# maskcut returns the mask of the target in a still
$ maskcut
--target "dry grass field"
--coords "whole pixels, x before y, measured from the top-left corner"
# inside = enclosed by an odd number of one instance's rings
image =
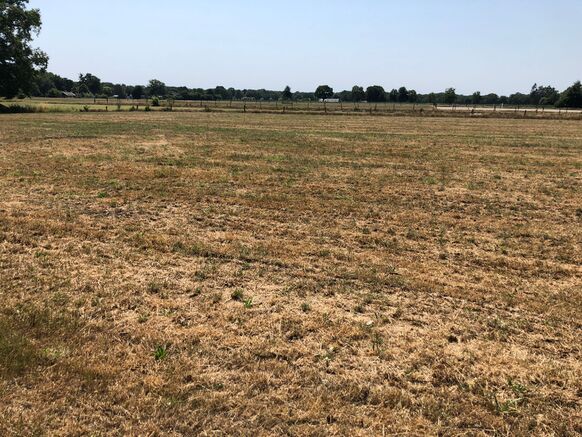
[[[350,435],[524,435],[573,436],[582,432],[582,121],[217,113],[138,113],[7,114],[0,117],[0,435]]]

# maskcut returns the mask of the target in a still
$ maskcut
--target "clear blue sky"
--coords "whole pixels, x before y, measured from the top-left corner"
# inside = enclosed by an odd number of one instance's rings
[[[389,89],[403,85],[421,92],[438,91],[450,86],[465,94],[478,90],[503,94],[528,90],[533,83],[553,85],[561,90],[582,77],[582,0],[296,0],[292,1],[260,0],[31,0],[30,5],[41,9],[44,27],[36,43],[50,55],[49,70],[74,79],[81,72],[91,72],[106,81],[135,84],[158,78],[168,84],[207,88],[222,85],[227,87],[281,89],[288,84],[294,90],[311,91],[319,84],[328,84],[336,90],[349,89],[355,84],[364,86],[377,84]]]

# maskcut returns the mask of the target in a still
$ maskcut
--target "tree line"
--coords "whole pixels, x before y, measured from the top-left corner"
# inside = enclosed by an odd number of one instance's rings
[[[167,86],[164,82],[153,78],[147,85],[129,85],[102,81],[92,73],[80,74],[77,82],[49,72],[38,72],[34,77],[30,92],[30,96],[43,97],[60,97],[65,92],[71,92],[80,97],[115,98],[123,99],[130,98],[138,99],[155,97],[179,100],[201,100],[205,101],[224,100],[281,101],[315,101],[329,99],[337,99],[346,102],[444,104],[479,105],[500,105],[578,107],[582,107],[582,88],[579,81],[562,92],[551,86],[541,86],[534,84],[529,93],[515,93],[508,96],[491,93],[482,95],[478,90],[470,95],[457,94],[455,88],[449,88],[442,92],[422,94],[403,86],[388,91],[377,84],[366,88],[356,85],[352,89],[335,92],[329,85],[320,85],[312,92],[293,92],[288,85],[283,91],[260,89],[237,89],[220,86],[209,89]]]
[[[0,97],[8,98],[33,96],[42,97],[56,97],[73,95],[81,97],[106,98],[115,97],[119,99],[153,97],[180,100],[214,100],[305,101],[322,100],[335,98],[342,101],[379,103],[383,102],[402,103],[516,105],[554,105],[560,107],[582,107],[582,88],[580,80],[562,92],[551,86],[533,86],[528,94],[518,92],[507,96],[492,93],[484,95],[477,91],[470,95],[457,94],[455,88],[449,88],[442,92],[422,94],[403,86],[389,91],[378,85],[364,87],[356,85],[352,89],[335,92],[329,85],[320,85],[312,92],[293,92],[288,85],[283,91],[226,88],[222,86],[208,89],[169,86],[154,78],[146,85],[141,84],[133,85],[105,82],[92,73],[80,74],[76,81],[46,71],[48,56],[40,50],[31,47],[33,36],[39,32],[41,27],[41,17],[38,9],[27,9],[28,0],[0,0]]]

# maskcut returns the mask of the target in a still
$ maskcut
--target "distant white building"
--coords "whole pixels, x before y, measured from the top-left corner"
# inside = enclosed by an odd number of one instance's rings
[[[339,103],[340,101],[340,99],[334,98],[330,98],[326,99],[319,99],[319,102],[322,103]]]

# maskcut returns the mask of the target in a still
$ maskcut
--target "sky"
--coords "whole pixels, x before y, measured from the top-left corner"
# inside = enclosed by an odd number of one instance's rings
[[[289,85],[295,91],[313,91],[319,84],[328,84],[337,91],[359,86],[381,85],[387,90],[403,86],[424,93],[455,87],[458,93],[469,94],[473,92],[508,94],[518,91],[528,92],[534,83],[553,86],[561,90],[582,78],[582,0],[205,0],[30,0],[30,6],[41,10],[43,29],[34,43],[50,55],[49,71],[74,79],[81,73],[89,72],[108,82],[145,85],[152,77],[164,81],[167,85],[209,88],[219,85],[243,89],[262,88],[280,90]]]

